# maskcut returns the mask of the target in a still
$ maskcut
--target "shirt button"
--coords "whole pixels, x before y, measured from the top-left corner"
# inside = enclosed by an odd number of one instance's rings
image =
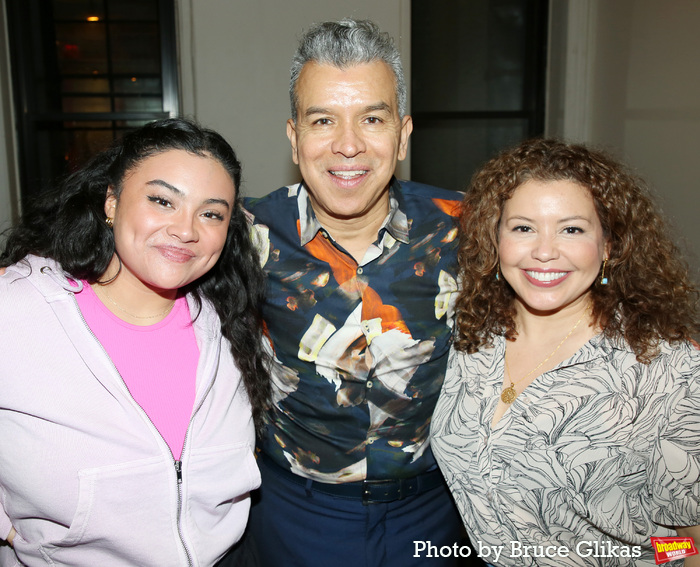
[[[372,381],[367,381],[366,386],[369,390],[370,389],[374,386],[373,385]]]
[[[356,271],[356,273],[360,275],[363,274],[363,269],[362,267],[358,267]]]

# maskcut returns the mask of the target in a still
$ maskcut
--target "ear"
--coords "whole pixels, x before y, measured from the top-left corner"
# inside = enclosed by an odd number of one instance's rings
[[[292,150],[292,158],[295,164],[299,164],[298,156],[297,143],[297,136],[296,125],[293,119],[288,119],[286,126],[286,132],[291,144]]]
[[[114,218],[117,206],[117,198],[115,194],[112,186],[109,186],[107,190],[104,208],[104,211],[107,218]]]
[[[402,120],[399,143],[398,160],[402,161],[406,158],[408,145],[408,141],[413,129],[412,117],[408,115],[405,115]]]

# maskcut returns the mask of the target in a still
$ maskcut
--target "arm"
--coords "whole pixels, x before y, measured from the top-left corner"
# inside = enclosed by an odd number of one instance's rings
[[[696,547],[700,546],[700,525],[696,525],[694,526],[676,527],[677,535],[683,537],[691,537],[695,540]],[[685,567],[700,567],[700,554],[698,554],[685,559],[684,564]]]

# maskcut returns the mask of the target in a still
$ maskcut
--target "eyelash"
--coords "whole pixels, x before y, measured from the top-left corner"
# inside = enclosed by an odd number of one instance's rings
[[[371,125],[374,125],[383,123],[382,119],[376,116],[372,116],[365,118],[365,121]],[[331,124],[331,119],[327,118],[321,118],[314,121],[314,124],[325,126]]]
[[[157,195],[152,195],[154,196],[147,196],[148,200],[155,203],[165,207],[171,207],[172,203],[167,199]]]
[[[167,199],[157,195],[153,195],[146,198],[150,201],[166,208],[172,208],[172,203]],[[220,221],[224,221],[224,215],[215,211],[207,211],[201,214],[203,217],[209,219],[215,219]]]
[[[585,232],[582,228],[574,226],[568,226],[563,229],[563,232],[570,235],[575,234],[582,234]],[[518,232],[522,233],[531,232],[531,227],[524,225],[519,225],[512,228],[513,232]]]

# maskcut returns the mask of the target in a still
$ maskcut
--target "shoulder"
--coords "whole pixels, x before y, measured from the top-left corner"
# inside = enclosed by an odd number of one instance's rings
[[[398,203],[399,209],[408,217],[411,227],[418,225],[428,225],[438,222],[443,222],[445,226],[455,227],[460,214],[462,199],[462,193],[412,181],[394,179],[391,186],[392,196]]]
[[[650,372],[657,376],[668,374],[672,375],[676,384],[680,387],[694,389],[695,394],[699,395],[696,399],[698,407],[700,408],[700,351],[696,343],[684,341],[676,344],[661,343],[659,355],[649,363]]]
[[[69,298],[76,291],[82,289],[82,283],[69,280],[59,264],[51,260],[34,256],[28,256],[19,262],[7,267],[4,274],[0,276],[0,318],[4,325],[24,324],[29,321],[38,325],[44,324],[53,310],[51,305]]]
[[[221,334],[221,322],[214,306],[209,299],[200,296],[196,297],[194,292],[189,292],[186,297],[187,302],[196,335],[201,338],[205,337],[209,340],[217,339]]]
[[[665,396],[686,386],[691,382],[700,383],[700,352],[693,343],[685,341],[670,343],[663,341],[658,345],[658,353],[648,362],[640,362],[631,347],[622,338],[610,338],[601,334],[590,341],[594,353],[601,358],[601,362],[606,366],[605,375],[618,376],[638,395],[652,394]]]
[[[299,183],[282,187],[262,197],[244,197],[243,202],[244,208],[252,214],[256,218],[261,215],[265,216],[268,213],[276,211],[280,212],[288,209],[293,211],[297,206],[297,197],[300,185]]]
[[[700,381],[700,351],[694,342],[683,341],[672,343],[664,341],[659,344],[657,355],[648,363],[642,363],[635,360],[634,364],[637,372],[648,375],[654,380],[673,379],[677,381]],[[632,351],[627,351],[624,355],[621,349],[617,355],[618,359],[634,357]]]
[[[399,187],[402,195],[409,201],[429,202],[440,201],[444,201],[449,203],[454,207],[459,207],[465,195],[460,191],[451,191],[447,189],[413,181],[398,180],[394,187]]]
[[[0,279],[0,285],[10,291],[14,288],[35,284],[40,280],[40,274],[50,272],[64,274],[59,264],[49,259],[31,255],[28,255],[18,262],[3,268]]]
[[[471,381],[481,378],[490,377],[499,375],[498,367],[502,358],[504,347],[504,339],[500,336],[495,336],[492,344],[483,347],[475,353],[470,354],[465,351],[458,350],[452,345],[450,351],[446,373],[445,384],[457,384],[466,380]]]

